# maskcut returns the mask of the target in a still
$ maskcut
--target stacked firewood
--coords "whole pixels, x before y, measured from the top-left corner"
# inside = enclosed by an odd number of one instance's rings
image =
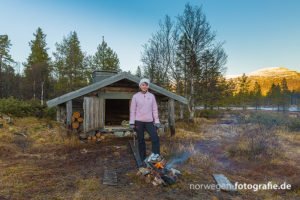
[[[106,137],[102,134],[100,133],[102,132],[97,132],[96,134],[91,136],[92,135],[88,136],[88,141],[94,141],[97,142],[95,141],[99,142],[104,140],[105,138]]]
[[[72,118],[72,127],[74,130],[78,130],[79,129],[81,124],[83,123],[83,119],[80,114],[80,112],[77,112],[77,111],[73,113]]]

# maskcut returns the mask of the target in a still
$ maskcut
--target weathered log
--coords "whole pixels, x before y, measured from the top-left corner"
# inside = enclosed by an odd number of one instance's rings
[[[72,100],[71,100],[67,102],[66,105],[66,124],[68,128],[70,128],[72,123],[71,119],[72,115]]]

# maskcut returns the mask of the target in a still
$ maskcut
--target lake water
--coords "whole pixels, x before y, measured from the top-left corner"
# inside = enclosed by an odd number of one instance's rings
[[[258,108],[258,110],[273,111],[277,111],[277,107],[262,107]],[[290,112],[300,112],[300,107],[294,106],[290,106],[287,110]],[[243,108],[241,107],[221,107],[218,109],[222,109],[225,110],[223,109],[239,110],[243,110]],[[205,108],[202,106],[197,106],[196,109],[198,110],[202,110]],[[247,107],[247,110],[256,110],[256,108],[254,107]]]

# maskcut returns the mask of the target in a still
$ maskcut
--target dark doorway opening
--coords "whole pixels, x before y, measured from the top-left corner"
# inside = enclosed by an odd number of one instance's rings
[[[105,125],[117,125],[121,126],[121,122],[124,120],[128,121],[129,119],[129,99],[106,99],[105,104]]]

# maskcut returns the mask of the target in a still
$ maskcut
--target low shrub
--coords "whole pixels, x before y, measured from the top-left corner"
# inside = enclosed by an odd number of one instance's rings
[[[39,101],[35,100],[28,100],[28,101],[16,99],[11,97],[4,99],[0,99],[0,113],[17,117],[26,117],[31,116],[40,118],[45,117],[51,118],[55,118],[55,108],[50,109],[45,106],[41,105]]]
[[[214,110],[206,109],[205,110],[201,110],[196,113],[196,116],[201,117],[207,118],[210,119],[216,118],[220,117],[222,113],[218,110]]]
[[[265,126],[269,128],[280,126],[286,127],[287,128],[291,131],[299,131],[300,129],[300,119],[298,118],[290,118],[287,113],[267,112],[250,112],[252,113],[245,114],[241,114],[239,117],[239,122],[243,124],[250,123],[257,124]]]
[[[230,156],[237,157],[243,157],[250,160],[257,159],[271,159],[276,157],[280,155],[281,147],[280,143],[278,142],[278,138],[275,132],[276,130],[263,125],[246,124],[241,126],[238,130],[238,135],[234,138],[235,142],[228,148],[228,152]]]

